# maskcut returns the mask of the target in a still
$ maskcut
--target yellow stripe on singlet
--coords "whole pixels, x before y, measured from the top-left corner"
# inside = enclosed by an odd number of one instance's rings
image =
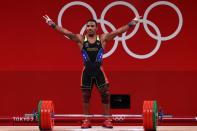
[[[84,42],[88,41],[88,40],[85,34]]]
[[[97,40],[100,41],[99,35],[97,35]]]

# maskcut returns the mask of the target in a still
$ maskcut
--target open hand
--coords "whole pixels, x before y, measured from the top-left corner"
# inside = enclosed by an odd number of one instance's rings
[[[54,25],[55,23],[47,16],[49,15],[44,15],[43,17],[46,21],[46,23],[50,26]]]

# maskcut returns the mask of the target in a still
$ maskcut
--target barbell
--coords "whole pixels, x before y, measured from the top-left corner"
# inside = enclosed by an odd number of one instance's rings
[[[145,130],[156,130],[158,118],[157,103],[156,101],[144,101],[143,106],[143,114],[136,115],[130,114],[118,114],[106,115],[94,114],[90,115],[74,114],[55,114],[54,111],[54,106],[53,101],[47,100],[41,100],[38,105],[38,112],[34,112],[33,114],[25,114],[26,119],[28,117],[37,119],[40,131],[41,130],[52,130],[55,124],[55,122],[72,121],[72,122],[76,121],[80,121],[84,119],[84,118],[88,118],[94,121],[103,121],[107,118],[109,118],[114,122],[143,122],[143,126]],[[163,117],[167,117],[166,114],[165,116],[161,116]]]
[[[151,130],[156,131],[157,129],[158,122],[197,122],[197,117],[188,117],[182,118],[184,117],[176,117],[176,118],[171,115],[166,115],[162,112],[158,112],[157,106],[157,102],[156,101],[148,100],[143,102],[143,107],[142,114],[115,114],[109,115],[93,114],[89,115],[77,114],[55,114],[54,111],[54,105],[53,101],[49,100],[40,100],[39,104],[38,105],[38,109],[37,113],[35,110],[32,114],[25,114],[24,116],[20,117],[0,117],[0,122],[6,122],[21,123],[19,122],[28,123],[38,123],[39,129],[42,130],[52,130],[54,127],[55,123],[61,122],[77,122],[81,121],[86,118],[89,118],[91,121],[102,122],[107,118],[109,118],[115,123],[122,123],[127,122],[125,123],[134,122],[141,122],[143,126],[144,130]]]

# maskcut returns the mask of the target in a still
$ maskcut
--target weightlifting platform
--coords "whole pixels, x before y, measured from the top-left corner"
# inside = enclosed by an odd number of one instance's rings
[[[54,131],[144,131],[143,127],[141,126],[114,126],[114,128],[112,129],[107,129],[100,126],[93,126],[92,128],[88,129],[81,129],[80,126],[55,126],[53,130]],[[157,131],[197,131],[197,126],[158,126]],[[0,131],[39,131],[39,128],[36,126],[0,126]]]

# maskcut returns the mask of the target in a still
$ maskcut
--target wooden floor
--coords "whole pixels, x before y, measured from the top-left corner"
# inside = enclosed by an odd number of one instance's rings
[[[143,131],[143,128],[140,126],[114,126],[114,128],[112,129],[108,129],[98,126],[93,126],[92,128],[88,129],[81,129],[80,126],[56,126],[53,131],[110,131],[108,130],[113,131]],[[197,126],[159,126],[158,129],[158,131],[197,131]],[[0,131],[39,131],[38,127],[34,126],[0,126]]]

